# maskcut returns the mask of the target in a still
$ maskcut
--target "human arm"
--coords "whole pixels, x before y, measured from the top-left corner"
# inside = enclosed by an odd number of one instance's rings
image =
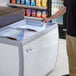
[[[66,6],[63,6],[63,7],[58,10],[60,11],[58,11],[53,15],[45,19],[42,20],[45,22],[47,22],[53,19],[57,18],[62,15],[66,13]]]

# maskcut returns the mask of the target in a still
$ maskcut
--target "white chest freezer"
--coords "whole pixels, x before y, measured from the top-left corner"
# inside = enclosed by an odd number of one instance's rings
[[[41,23],[40,25],[40,21],[30,20],[27,19],[26,21],[25,19],[20,21],[19,21],[1,29],[0,30],[0,76],[44,76],[49,72],[53,70],[56,64],[58,49],[58,28],[57,24],[52,23],[48,23],[46,27],[47,28],[42,28]],[[34,29],[32,30],[29,29]]]

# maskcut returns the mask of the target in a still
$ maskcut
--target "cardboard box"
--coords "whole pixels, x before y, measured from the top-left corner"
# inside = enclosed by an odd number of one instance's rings
[[[24,10],[22,9],[16,8],[4,7],[0,7],[0,28],[1,28],[8,25],[18,21],[24,19]]]

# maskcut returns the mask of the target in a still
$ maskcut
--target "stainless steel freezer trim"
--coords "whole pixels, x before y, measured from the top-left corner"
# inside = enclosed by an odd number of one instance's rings
[[[7,38],[0,38],[0,43],[11,45],[16,46],[20,45],[20,42],[15,40],[11,40]]]
[[[23,51],[23,47],[21,43],[20,44],[18,47],[19,47],[19,76],[24,76],[24,60]]]
[[[6,39],[0,38],[0,42],[4,44],[7,44],[8,42],[8,45],[12,45],[13,43],[14,46],[18,46],[19,50],[19,76],[24,76],[24,63],[23,50],[22,43],[17,42],[17,41]]]

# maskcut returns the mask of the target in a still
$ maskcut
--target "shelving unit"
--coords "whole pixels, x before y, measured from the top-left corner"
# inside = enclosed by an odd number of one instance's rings
[[[39,7],[35,6],[27,5],[15,4],[8,3],[7,5],[12,7],[16,7],[25,8],[31,9],[42,10],[47,10],[47,7]]]
[[[9,3],[7,4],[9,7],[18,8],[29,9],[34,10],[38,11],[36,10],[44,11],[48,11],[48,18],[51,14],[50,13],[51,9],[50,11],[51,7],[50,9],[51,5],[49,5],[51,2],[51,0],[48,0],[48,7],[41,7],[29,5],[21,4],[13,4],[12,5],[11,0],[9,0]],[[43,18],[42,17],[38,17],[28,16],[24,16],[24,18],[29,19],[38,20],[42,20]]]
[[[40,7],[28,5],[17,4],[13,4],[9,3],[7,5],[11,7],[22,8],[26,9],[25,8],[29,9],[40,10],[47,10],[47,7]],[[35,17],[29,16],[24,16],[24,18],[28,19],[41,20],[44,18]]]
[[[43,18],[34,17],[30,16],[24,16],[24,18],[29,19],[38,20],[42,20]]]

